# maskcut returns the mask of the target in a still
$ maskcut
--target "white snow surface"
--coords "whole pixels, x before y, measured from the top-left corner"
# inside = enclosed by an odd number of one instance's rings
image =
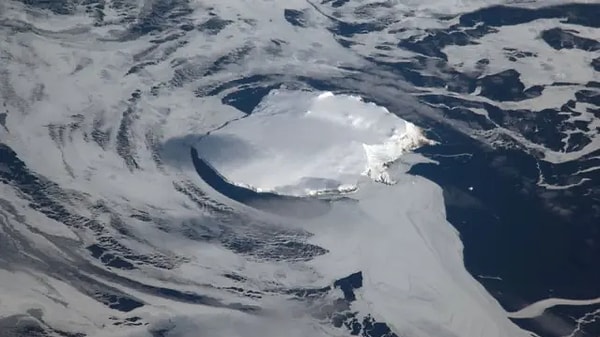
[[[231,183],[250,188],[257,191],[299,196],[356,190],[361,176],[367,176],[378,182],[393,183],[385,167],[403,154],[425,144],[432,144],[417,126],[394,115],[384,107],[365,102],[359,96],[301,91],[273,90],[250,115],[232,122],[204,137],[195,145],[201,156]]]

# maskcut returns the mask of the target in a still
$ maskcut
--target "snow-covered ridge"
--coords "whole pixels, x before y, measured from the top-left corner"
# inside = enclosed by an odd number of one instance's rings
[[[426,138],[419,127],[394,115],[384,107],[365,102],[360,97],[351,95],[291,90],[273,90],[250,115],[230,123],[204,137],[196,145],[200,155],[231,183],[258,191],[300,196],[336,192],[356,191],[361,176],[366,176],[378,182],[393,184],[386,167],[407,152],[426,144],[435,144]]]

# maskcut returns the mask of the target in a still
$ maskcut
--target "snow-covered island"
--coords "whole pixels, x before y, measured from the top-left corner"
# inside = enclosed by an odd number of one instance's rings
[[[299,196],[336,192],[355,191],[360,178],[366,176],[378,182],[393,183],[387,171],[387,165],[406,153],[424,144],[433,144],[417,126],[396,116],[384,107],[368,102],[357,96],[319,92],[282,90],[274,90],[257,106],[251,114],[227,124],[202,138],[195,146],[202,158],[210,164],[230,183],[257,191]]]

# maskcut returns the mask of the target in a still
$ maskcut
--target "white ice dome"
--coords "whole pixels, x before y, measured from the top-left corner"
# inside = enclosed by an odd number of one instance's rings
[[[258,191],[300,196],[336,191],[348,191],[356,189],[358,181],[365,175],[378,182],[392,183],[386,170],[386,164],[395,161],[403,154],[431,141],[424,136],[421,129],[393,114],[384,107],[363,101],[360,97],[342,94],[338,95],[328,92],[274,90],[262,100],[250,115],[229,123],[203,138],[195,145],[200,157],[209,163],[229,182]]]

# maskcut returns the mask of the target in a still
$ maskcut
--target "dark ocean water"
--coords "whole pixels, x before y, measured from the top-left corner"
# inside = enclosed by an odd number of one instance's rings
[[[598,218],[589,218],[585,206],[589,201],[583,194],[579,198],[554,196],[549,201],[544,197],[545,191],[535,185],[537,181],[536,159],[517,150],[489,150],[469,138],[438,125],[435,132],[442,135],[444,142],[438,146],[421,149],[422,154],[439,162],[439,165],[419,164],[411,169],[410,173],[428,178],[443,188],[448,221],[459,230],[464,247],[465,266],[507,310],[517,310],[530,303],[550,297],[581,299],[596,298],[600,292],[600,271],[598,259],[598,247],[589,242],[599,242]],[[516,322],[526,328],[531,328],[545,337],[555,335],[531,322]],[[592,336],[600,336],[600,325],[588,325],[586,331]],[[562,317],[581,317],[569,314],[578,309],[562,307]],[[571,207],[576,206],[574,213],[558,214],[556,208]]]
[[[466,267],[498,300],[508,310],[516,310],[529,303],[550,297],[580,299],[597,298],[600,294],[600,189],[597,183],[600,173],[595,171],[586,176],[589,183],[563,190],[548,190],[537,185],[540,173],[566,182],[577,168],[585,168],[600,151],[596,151],[576,162],[555,165],[542,161],[539,153],[518,147],[510,149],[492,149],[475,141],[439,122],[430,122],[423,127],[431,129],[441,141],[440,145],[419,150],[424,155],[437,161],[439,165],[423,164],[413,167],[410,173],[426,177],[443,187],[448,219],[459,231],[463,242]],[[406,42],[403,47],[426,54],[445,57],[439,53],[440,46],[469,43],[469,36],[483,35],[500,26],[519,24],[542,18],[559,18],[566,22],[591,27],[600,27],[600,4],[569,4],[536,10],[501,7],[491,7],[463,15],[458,26],[465,28],[481,23],[476,29],[468,30],[467,36],[449,32],[439,32],[413,44]],[[411,65],[396,65],[407,80],[417,85],[437,87],[447,85],[472,91],[475,85],[482,86],[481,95],[499,101],[517,101],[538,95],[544,88],[524,88],[517,71],[507,71],[478,81],[462,75],[457,77],[462,86],[434,78],[424,78],[415,74]],[[541,111],[508,111],[483,105],[494,121],[500,125],[517,124],[513,116],[518,115],[522,124],[533,122],[541,132],[534,134],[522,133],[525,137],[555,150],[560,146],[565,129],[563,112],[570,111],[567,106]],[[517,321],[520,325],[544,336],[563,336],[571,333],[579,318],[600,308],[600,304],[584,308],[559,306],[551,309],[538,319]],[[574,48],[585,50],[598,50],[600,41],[579,38],[556,27],[541,34],[541,38],[555,49]],[[441,103],[451,108],[440,111],[446,118],[471,123],[484,130],[490,128],[488,122],[464,109],[450,110],[454,106],[470,106],[465,101],[433,95],[423,98],[428,102]],[[600,336],[600,324],[596,322],[581,327],[580,335],[585,336]],[[569,146],[570,150],[581,148],[589,140],[578,138]],[[585,90],[581,90],[568,105],[581,101]],[[596,83],[587,83],[587,87],[596,87]],[[595,99],[593,104],[598,106],[598,95]]]
[[[583,299],[595,298],[600,290],[600,272],[597,259],[597,249],[587,243],[598,238],[593,236],[598,224],[586,218],[585,214],[558,214],[554,207],[568,207],[573,202],[572,198],[553,197],[550,206],[544,198],[544,191],[535,185],[537,179],[536,160],[518,150],[485,150],[461,136],[450,133],[446,134],[445,144],[421,150],[424,155],[439,161],[439,165],[417,165],[410,172],[424,176],[443,187],[448,219],[460,231],[465,247],[465,264],[474,275],[500,276],[504,281],[481,280],[487,287],[503,299],[506,307],[512,310],[517,309],[525,303],[552,296]],[[449,155],[469,152],[470,156],[446,157]],[[586,196],[581,196],[580,206],[588,202]]]

